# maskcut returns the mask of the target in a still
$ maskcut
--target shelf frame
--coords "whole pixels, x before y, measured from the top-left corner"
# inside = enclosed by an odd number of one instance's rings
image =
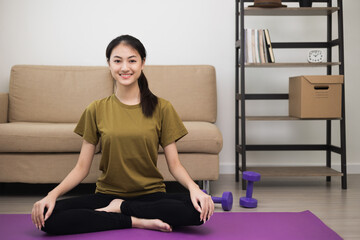
[[[250,171],[254,171],[260,173],[262,177],[275,177],[273,176],[280,177],[311,177],[326,176],[324,177],[333,176],[338,176],[342,177],[344,174],[331,168],[323,166],[317,166],[301,167],[297,166],[285,167],[286,166],[280,167],[264,167],[258,166],[260,167],[248,167],[247,170]]]
[[[345,103],[345,81],[342,87],[342,115],[340,119],[306,119],[309,120],[319,120],[326,121],[326,144],[298,145],[266,145],[260,144],[252,145],[246,144],[246,121],[262,120],[266,121],[279,120],[304,120],[287,116],[246,116],[245,111],[245,104],[246,100],[288,100],[288,94],[281,93],[269,94],[264,94],[260,93],[250,94],[245,94],[245,68],[273,68],[284,67],[288,68],[297,67],[325,67],[327,70],[327,75],[331,75],[333,66],[339,66],[339,74],[345,76],[344,67],[343,12],[343,0],[337,0],[337,7],[332,6],[332,0],[313,0],[313,2],[325,3],[326,7],[299,8],[293,7],[264,9],[266,8],[245,7],[245,3],[253,4],[253,0],[235,0],[235,15],[236,19],[235,44],[235,76],[236,80],[235,87],[235,142],[236,146],[235,157],[235,181],[239,181],[239,171],[254,170],[266,174],[266,169],[270,170],[276,176],[283,176],[276,169],[282,170],[287,169],[289,176],[296,176],[291,171],[297,171],[300,169],[295,167],[290,168],[272,167],[261,168],[247,167],[246,151],[326,151],[326,166],[322,167],[302,167],[306,170],[303,176],[326,176],[326,181],[331,181],[331,176],[341,176],[341,185],[343,189],[347,188],[346,150]],[[244,63],[245,58],[244,41],[244,24],[245,16],[325,16],[327,19],[327,42],[272,42],[272,48],[324,48],[327,52],[327,61],[322,63]],[[340,146],[334,146],[331,139],[332,131],[331,125],[333,120],[340,120]],[[341,173],[331,168],[331,153],[336,153],[341,155]],[[332,16],[337,12],[338,19],[337,23],[338,35],[338,39],[332,39]],[[338,62],[332,62],[332,48],[338,45]],[[298,0],[284,0],[283,3],[298,2]],[[246,181],[242,181],[242,187],[246,190]],[[241,167],[240,164],[240,155],[241,157]]]
[[[327,48],[331,47],[338,46],[340,42],[339,39],[331,39],[326,42],[273,42],[271,43],[273,48],[275,49],[278,48],[290,48],[294,49],[309,48]],[[235,47],[240,48],[240,41],[238,40],[237,39]]]
[[[318,118],[314,118],[304,119],[296,117],[290,116],[246,116],[246,120],[249,121],[279,121],[283,120],[290,121],[294,120],[303,121],[316,121],[333,120],[341,120],[341,118],[328,118],[324,119]],[[238,117],[241,118],[241,117],[242,116]]]
[[[293,7],[275,8],[271,9],[271,8],[249,7],[245,7],[247,8],[244,8],[244,15],[247,16],[327,16],[339,10],[339,8],[337,7],[301,7],[303,8]],[[281,1],[284,2],[286,1]]]
[[[302,67],[324,67],[341,65],[341,62],[330,62],[312,63],[296,62],[280,63],[276,62],[274,63],[245,63],[245,67],[256,68],[283,68],[283,67],[287,68],[291,67],[295,68]],[[238,66],[241,67],[241,65]]]

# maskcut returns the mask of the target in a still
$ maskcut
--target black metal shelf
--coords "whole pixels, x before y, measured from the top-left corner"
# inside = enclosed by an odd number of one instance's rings
[[[256,68],[287,68],[310,67],[325,67],[332,66],[341,65],[341,62],[325,62],[315,63],[295,62],[286,62],[288,63],[280,62],[281,63],[275,62],[277,63],[245,63],[245,67]],[[241,65],[238,66],[241,67]]]
[[[244,146],[246,147],[246,151],[323,151],[330,150],[328,146],[325,144],[261,144],[252,144]],[[236,149],[238,153],[242,154],[243,150],[241,145],[237,145]]]
[[[268,8],[250,7],[248,7],[244,9],[244,15],[247,16],[327,16],[339,10],[339,8],[337,7],[303,7],[301,8],[297,7],[275,8],[272,9]]]
[[[311,166],[303,167],[295,166],[287,167],[289,166],[277,167],[264,167],[258,166],[260,167],[248,167],[247,170],[250,171],[254,171],[259,173],[264,177],[274,177],[272,176],[281,177],[305,177],[328,176],[343,176],[343,173],[340,172],[333,169],[329,167],[319,166]]]
[[[339,75],[344,75],[344,64],[343,13],[342,0],[337,0],[337,7],[332,6],[332,0],[313,0],[313,2],[324,3],[324,7],[301,8],[289,6],[286,8],[265,8],[247,7],[253,4],[253,0],[235,0],[236,33],[235,40],[235,108],[236,134],[235,145],[236,143],[235,160],[236,181],[239,181],[239,171],[253,170],[273,176],[297,176],[300,168],[304,172],[298,176],[325,176],[327,181],[331,181],[331,176],[341,176],[342,189],[347,189],[346,149],[345,124],[345,82],[342,86],[342,114],[340,119],[306,119],[309,120],[321,120],[326,121],[326,144],[246,144],[246,122],[258,120],[267,121],[280,120],[284,121],[293,120],[298,120],[303,121],[303,119],[296,118],[288,116],[247,116],[245,110],[245,102],[248,100],[288,100],[290,96],[286,93],[245,93],[245,69],[250,68],[284,68],[307,67],[325,67],[327,71],[327,75],[332,75],[332,66],[339,66]],[[284,17],[295,16],[325,16],[327,23],[327,40],[319,42],[272,42],[273,49],[291,49],[322,48],[327,50],[327,57],[326,62],[320,63],[283,63],[279,62],[273,63],[245,63],[244,35],[245,23],[245,17],[249,16]],[[250,166],[248,167],[246,155],[247,151],[326,151],[326,166],[314,167],[309,166],[295,167],[263,167],[259,168]],[[340,120],[340,147],[332,145],[332,120]],[[331,153],[338,153],[341,157],[341,173],[331,168]],[[338,39],[333,39],[332,14],[337,13],[337,32]],[[338,47],[338,57],[337,61],[333,61],[332,50],[334,46]],[[285,0],[281,3],[298,3],[298,0]],[[245,181],[241,182],[244,190],[246,186]]]
[[[277,48],[287,48],[292,49],[311,48],[325,48],[334,47],[339,45],[339,39],[335,39],[329,42],[272,42],[272,48],[276,49]],[[238,39],[235,46],[238,48],[240,48],[241,41],[239,40]]]
[[[289,98],[289,94],[285,93],[287,94],[277,93],[279,94],[257,94],[253,93],[255,94],[245,94],[245,100],[286,100]],[[236,99],[239,100],[241,100],[241,94],[237,93],[236,95]]]
[[[300,121],[317,121],[336,120],[342,120],[342,118],[312,118],[302,119],[297,117],[287,116],[282,116],[275,115],[271,116],[246,116],[245,119],[249,121],[283,121],[281,120],[289,121],[293,120]],[[243,117],[239,116],[239,120],[240,119]]]

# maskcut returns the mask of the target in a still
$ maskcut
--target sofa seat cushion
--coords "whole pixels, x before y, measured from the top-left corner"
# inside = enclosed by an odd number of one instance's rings
[[[188,134],[176,143],[177,147],[179,153],[199,153],[218,154],[221,150],[223,145],[223,141],[221,133],[215,124],[207,122],[187,121],[183,121],[184,124],[188,131]],[[159,152],[163,152],[163,148],[162,150],[161,146]]]
[[[18,153],[23,152],[56,152],[54,153],[63,152],[80,152],[82,142],[82,138],[73,132],[76,125],[75,123],[43,123],[21,122],[10,123],[0,124],[0,152],[14,152]],[[99,152],[100,148],[99,143],[95,152]]]
[[[15,152],[19,153],[24,152],[56,152],[54,153],[63,152],[80,152],[82,142],[82,138],[73,132],[76,125],[75,123],[41,123],[19,122],[0,124],[0,152]],[[221,151],[223,143],[222,136],[216,125],[208,122],[196,122],[184,121],[184,124],[189,133],[177,142],[178,153],[200,153],[217,154]],[[96,149],[96,153],[100,152],[100,142]],[[161,146],[159,152],[163,152]]]

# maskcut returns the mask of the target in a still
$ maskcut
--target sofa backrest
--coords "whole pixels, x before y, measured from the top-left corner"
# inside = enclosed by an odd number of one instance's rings
[[[145,66],[144,73],[148,80],[151,91],[156,95],[170,101],[183,121],[200,121],[215,122],[217,114],[216,76],[214,67],[206,65],[169,65],[163,66],[150,65]]]
[[[72,122],[76,124],[87,105],[93,101],[110,95],[113,91],[113,83],[111,75],[107,67],[51,66],[42,66],[18,65],[12,67],[10,79],[9,94],[9,122],[50,122],[61,123]]]
[[[13,67],[11,71],[9,95],[9,122],[53,122],[57,123],[72,122],[77,122],[87,105],[91,103],[92,101],[106,97],[113,93],[113,81],[108,67],[72,66],[50,66],[18,65]],[[170,65],[162,66],[150,65],[145,66],[144,72],[149,82],[149,86],[152,92],[158,96],[168,100],[172,103],[183,121],[200,121],[215,122],[217,113],[216,79],[214,67],[202,65],[182,65],[182,66]]]

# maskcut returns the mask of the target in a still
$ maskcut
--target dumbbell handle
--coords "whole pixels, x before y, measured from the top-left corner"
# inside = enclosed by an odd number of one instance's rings
[[[212,199],[214,203],[222,203],[222,198],[220,197],[215,197],[211,196]],[[207,191],[206,190],[202,190],[203,192],[207,194]]]
[[[248,198],[252,198],[253,188],[253,186],[254,182],[252,181],[248,181],[247,189],[246,193],[246,197]]]
[[[231,192],[224,192],[222,196],[223,197],[211,197],[214,203],[220,203],[222,206],[223,210],[228,211],[230,211],[232,209],[233,203],[233,197]],[[204,190],[201,190],[205,193],[208,193]]]
[[[220,197],[215,197],[211,196],[212,199],[214,203],[222,203],[222,198]],[[207,194],[207,191],[206,190],[202,190],[203,192]]]
[[[222,203],[222,198],[220,197],[212,197],[212,200],[216,203]]]

